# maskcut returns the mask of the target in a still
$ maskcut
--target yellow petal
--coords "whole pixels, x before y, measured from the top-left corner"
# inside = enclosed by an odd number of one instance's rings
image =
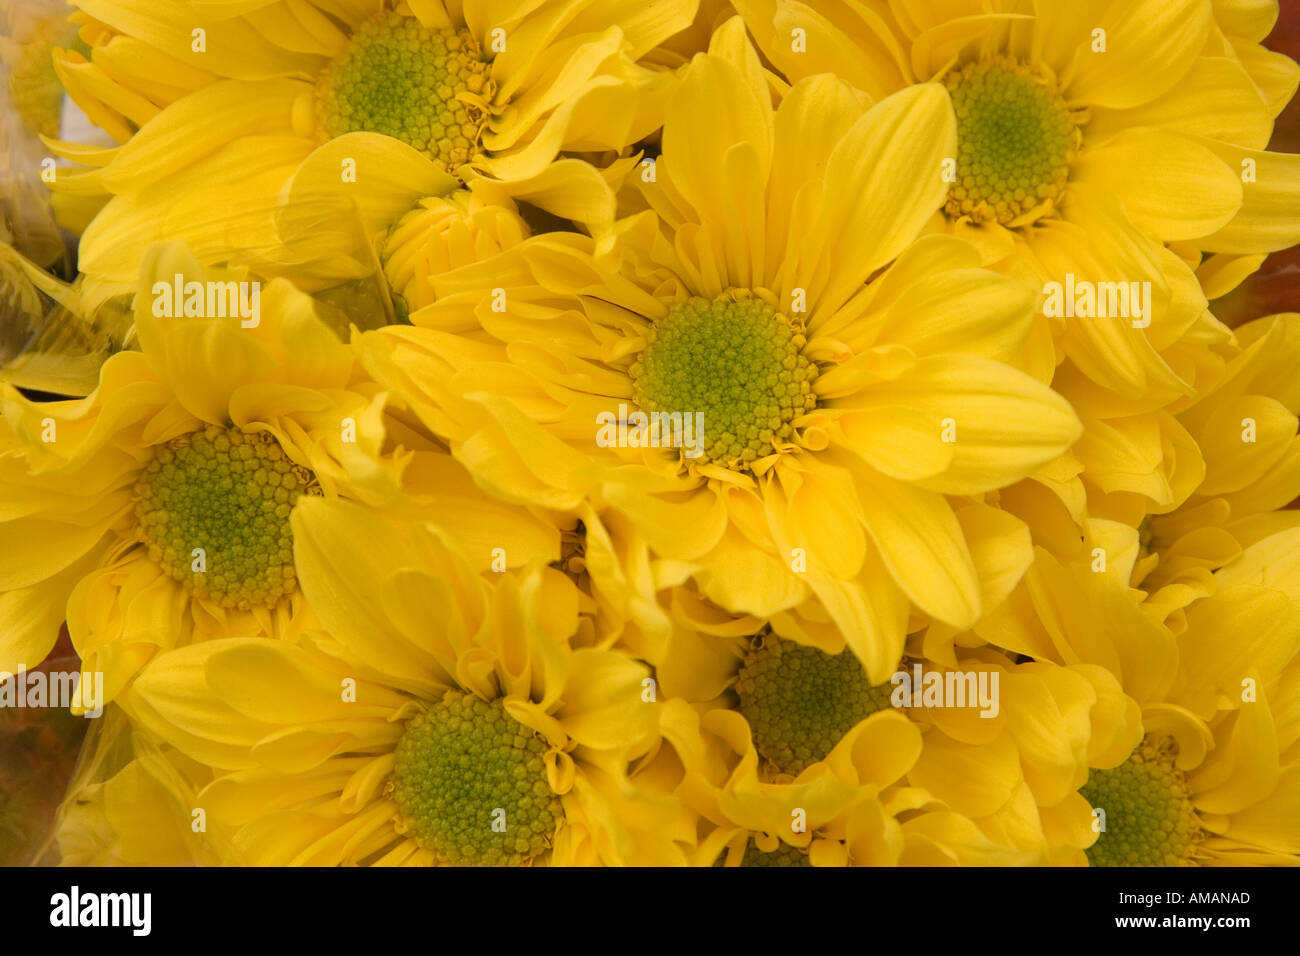
[[[623,654],[589,649],[578,649],[571,654],[566,663],[568,672],[563,704],[556,714],[566,732],[581,745],[601,749],[628,747],[642,743],[655,724],[656,704],[645,701],[643,682],[651,672],[647,666]]]
[[[1100,11],[1094,6],[1080,4],[1062,16],[1055,11],[1060,5],[1047,0],[1036,0],[1040,34],[1052,35],[1058,46],[1074,54],[1066,63],[1052,63],[1061,77],[1067,101],[1073,106],[1099,106],[1122,110],[1152,100],[1172,88],[1186,73],[1208,39],[1213,21],[1208,5],[1195,0],[1139,0],[1110,4]],[[1092,30],[1105,29],[1106,52],[1092,52]],[[1057,21],[1066,19],[1068,26]]]
[[[1195,805],[1202,812],[1219,815],[1235,813],[1248,807],[1274,791],[1279,782],[1280,774],[1278,738],[1272,715],[1263,697],[1237,710],[1230,735],[1220,732],[1217,745],[1190,781]]]
[[[30,587],[9,589],[0,595],[0,673],[15,673],[33,669],[45,659],[56,644],[65,617],[68,600],[76,583],[97,561],[98,555],[92,551],[80,561],[75,562],[49,579]]]
[[[226,262],[238,251],[264,248],[273,241],[272,201],[310,147],[310,142],[296,137],[243,137],[193,164],[185,175],[162,179],[148,189],[114,196],[82,235],[79,265],[91,280],[107,280],[101,298],[133,288],[138,280],[140,265],[150,245],[183,239],[201,262]],[[209,190],[236,187],[250,200],[214,210]],[[205,190],[193,190],[189,184],[202,180]]]
[[[908,627],[909,606],[906,594],[894,581],[879,554],[871,550],[862,574],[857,580],[844,582],[812,569],[803,575],[825,613],[829,615],[834,625],[832,632],[835,637],[840,636],[862,663],[873,683],[885,682],[896,669],[902,654]],[[784,636],[792,615],[784,615],[772,625]],[[826,640],[813,642],[825,646]]]
[[[1297,432],[1297,417],[1281,403],[1261,395],[1249,395],[1230,399],[1222,397],[1196,438],[1207,462],[1205,479],[1197,488],[1197,494],[1211,496],[1241,491],[1258,480],[1292,451]],[[1246,442],[1244,422],[1253,423],[1250,440]]]
[[[370,132],[356,132],[337,137],[311,152],[294,173],[287,187],[288,203],[321,195],[329,195],[339,189],[344,162],[355,163],[355,184],[347,193],[355,202],[364,227],[369,231],[385,231],[421,197],[445,195],[459,187],[459,182],[417,150],[393,138]]]
[[[1094,283],[1151,282],[1150,325],[1183,322],[1182,309],[1174,307],[1157,245],[1134,228],[1112,194],[1094,186],[1072,183],[1067,198],[1068,220],[1049,220],[1039,224],[1032,249],[1041,264],[1043,275],[1059,285],[1062,293],[1070,275]],[[1187,391],[1189,387],[1177,376],[1157,350],[1148,329],[1134,326],[1134,318],[1066,318],[1065,350],[1090,380],[1131,397],[1161,390]]]
[[[1012,797],[1022,778],[1016,747],[1009,739],[1001,738],[988,745],[970,746],[940,735],[930,735],[918,760],[908,775],[909,782],[927,790],[957,811],[970,816],[987,816],[1002,808]]]
[[[847,5],[820,9],[810,4],[777,0],[739,0],[731,5],[742,14],[766,56],[792,82],[817,74],[835,74],[874,98],[881,98],[905,85],[911,78],[906,57],[894,32],[887,26],[883,17],[866,5]],[[803,30],[804,47],[795,50],[792,40],[796,29]]]
[[[1260,42],[1266,38],[1278,20],[1278,4],[1268,0],[1212,0],[1215,20],[1224,31],[1254,42]]]
[[[1285,769],[1272,793],[1233,816],[1225,835],[1252,845],[1266,847],[1278,853],[1294,855],[1300,852],[1300,764],[1293,764]]]
[[[92,549],[108,531],[108,526],[96,523],[82,525],[53,519],[29,517],[0,522],[0,587],[7,590],[28,588],[54,577],[75,563]]]
[[[947,188],[938,172],[943,157],[955,154],[956,128],[951,103],[942,85],[924,83],[902,91],[871,107],[838,143],[828,158],[817,218],[806,235],[798,266],[789,283],[807,291],[811,326],[842,307],[876,269],[900,255],[943,202]]]
[[[291,52],[275,44],[241,17],[216,19],[199,16],[187,8],[162,5],[146,0],[86,0],[83,12],[123,33],[144,41],[185,64],[240,79],[254,79],[295,74],[314,76],[327,63],[323,58]],[[204,29],[204,49],[196,51],[193,30]]]
[[[367,509],[339,500],[301,499],[291,515],[294,537],[295,563],[302,589],[324,626],[362,662],[386,672],[400,674],[432,690],[439,675],[427,651],[413,644],[383,612],[381,594],[383,582],[395,571],[405,568],[421,569],[424,561],[391,525],[377,521]],[[454,639],[457,616],[444,609],[443,619],[448,628],[447,638]]]
[[[103,174],[103,185],[116,192],[143,188],[163,177],[179,175],[179,171],[233,139],[245,136],[284,134],[292,130],[291,115],[295,99],[311,92],[310,86],[298,80],[279,79],[257,82],[225,81],[205,87],[178,101],[142,127],[118,152]]]
[[[1207,717],[1225,700],[1241,706],[1247,678],[1271,684],[1282,668],[1300,648],[1300,617],[1287,593],[1258,587],[1238,586],[1225,588],[1217,594],[1189,609],[1187,630],[1180,640],[1181,667],[1170,698]],[[1231,642],[1224,642],[1222,636],[1226,631],[1236,635]]]
[[[1036,297],[1034,289],[984,270],[968,269],[951,269],[920,282],[908,289],[893,302],[879,334],[881,339],[904,345],[920,356],[945,352],[977,355],[1004,360],[1014,357],[1031,332]]]
[[[1226,226],[1199,242],[1203,247],[1215,252],[1244,253],[1265,253],[1285,248],[1300,242],[1300,219],[1294,213],[1300,206],[1300,155],[1260,151],[1207,140],[1202,144],[1217,154],[1242,181],[1243,201],[1239,212]]]
[[[1134,129],[1123,131],[1101,145],[1085,149],[1072,173],[1076,182],[1106,187],[1120,199],[1131,221],[1142,230],[1165,241],[1192,239],[1211,234],[1231,221],[1241,207],[1244,189],[1236,172],[1195,140],[1158,129]],[[1151,156],[1161,156],[1158,166],[1150,162]]]
[[[895,382],[865,391],[842,402],[864,410],[897,404],[915,409],[929,417],[931,442],[936,438],[952,445],[951,464],[938,475],[916,479],[916,484],[943,493],[964,494],[986,491],[1015,482],[1067,450],[1083,432],[1077,417],[1064,398],[1022,372],[982,358],[951,355],[925,357]],[[906,440],[906,432],[901,428],[894,430],[894,441]]]
[[[921,609],[959,628],[972,625],[980,612],[979,585],[974,566],[959,524],[948,503],[941,495],[874,474],[864,468],[855,474],[867,527],[895,581]]]
[[[922,735],[918,726],[901,714],[887,710],[870,716],[851,729],[836,745],[824,761],[846,782],[871,786],[883,789],[896,783],[913,769],[922,751]]]
[[[601,29],[610,24],[616,24],[623,34],[629,58],[637,60],[671,36],[689,27],[695,17],[696,3],[691,0],[668,0],[662,3],[646,4],[638,0],[597,0],[584,8],[572,22],[570,28],[576,32]]]
[[[1201,284],[1207,298],[1211,300],[1216,299],[1232,291],[1248,278],[1259,270],[1266,258],[1264,254],[1236,256],[1221,253],[1209,256],[1196,268],[1196,275]]]
[[[1140,703],[1162,698],[1175,677],[1177,658],[1174,637],[1166,628],[1151,620],[1129,594],[1127,587],[1105,575],[1093,573],[1088,566],[1066,568],[1040,548],[1026,581],[1036,612],[1066,664],[1087,663],[1105,667],[1118,677],[1126,693]]]
[[[1266,147],[1271,133],[1271,117],[1264,102],[1246,70],[1239,64],[1225,57],[1199,57],[1191,71],[1183,80],[1162,96],[1131,109],[1117,110],[1098,108],[1093,110],[1086,131],[1088,143],[1104,143],[1112,136],[1132,127],[1153,126],[1169,131],[1221,140],[1259,149]]]
[[[794,606],[806,597],[807,592],[797,576],[791,572],[789,563],[759,549],[733,528],[722,537],[709,555],[709,561],[696,577],[704,592],[712,601],[733,612],[750,614],[763,618]]]
[[[769,237],[767,275],[776,275],[783,262],[795,260],[804,236],[796,229],[797,199],[804,185],[821,179],[825,172],[827,159],[836,145],[864,111],[864,106],[847,83],[830,74],[822,74],[796,83],[782,101],[775,114],[774,151],[769,184],[767,226]]]
[[[764,262],[764,228],[765,188],[772,158],[774,118],[769,104],[758,99],[744,74],[722,58],[707,55],[696,58],[688,69],[678,95],[664,120],[663,151],[657,165],[657,176],[666,178],[694,210],[698,231],[696,258],[704,275],[705,286],[695,291],[713,296],[729,286],[761,285]],[[700,156],[715,157],[711,163],[698,162]]]
[[[1033,551],[1030,529],[1024,522],[1003,510],[979,502],[955,508],[956,516],[963,529],[980,581],[982,605],[987,608],[996,607],[1004,601],[1033,562]]]
[[[1234,37],[1231,41],[1232,48],[1265,99],[1270,116],[1276,117],[1283,111],[1294,95],[1300,82],[1300,65],[1284,53],[1273,51],[1259,45],[1239,40]]]
[[[588,224],[607,224],[613,221],[615,209],[614,196],[608,184],[596,168],[585,162],[575,159],[561,159],[546,166],[536,175],[526,178],[503,180],[500,185],[504,193],[517,200],[533,204],[562,218]]]
[[[857,576],[865,560],[867,545],[861,522],[861,513],[854,488],[847,472],[838,468],[822,468],[810,463],[810,470],[800,475],[798,486],[788,490],[783,508],[772,495],[768,499],[769,513],[780,508],[779,525],[784,533],[776,535],[778,547],[784,552],[797,547],[802,548],[813,563],[825,567],[837,578],[848,579]]]

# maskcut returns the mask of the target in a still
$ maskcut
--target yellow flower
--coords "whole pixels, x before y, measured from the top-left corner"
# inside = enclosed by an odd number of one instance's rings
[[[1212,0],[1212,9],[1215,21],[1207,51],[1239,63],[1248,73],[1266,103],[1271,116],[1277,117],[1290,101],[1300,83],[1300,65],[1285,54],[1270,50],[1262,45],[1277,24],[1280,4],[1275,0]]]
[[[1127,587],[1132,560],[1110,562],[1101,573],[1086,560],[1063,563],[1042,550],[1021,587],[1005,605],[975,628],[980,637],[1040,661],[1097,665],[1117,677],[1130,706],[1140,707],[1140,733],[1135,740],[1121,734],[1089,745],[1090,776],[1079,791],[1093,809],[1094,842],[1069,862],[1097,865],[1177,865],[1294,864],[1300,849],[1296,796],[1300,771],[1292,713],[1300,686],[1300,577],[1296,576],[1297,530],[1262,539],[1215,575],[1214,593],[1186,607],[1178,636]]]
[[[1237,557],[1245,547],[1300,524],[1300,512],[1286,508],[1300,495],[1300,441],[1296,440],[1300,395],[1293,373],[1300,355],[1300,315],[1290,314],[1262,318],[1234,330],[1240,350],[1228,361],[1222,373],[1176,416],[1203,456],[1202,479],[1174,512],[1149,514],[1141,523],[1144,560],[1135,567],[1133,584],[1153,593],[1151,601],[1158,604],[1186,600],[1180,589],[1200,596],[1210,593],[1211,573]],[[1132,522],[1137,516],[1127,501],[1108,499],[1105,515]]]
[[[663,730],[679,757],[682,770],[677,792],[705,821],[705,834],[692,858],[693,865],[762,866],[859,865],[893,865],[906,853],[908,841],[893,813],[912,808],[894,786],[915,758],[920,737],[906,720],[892,713],[874,714],[849,731],[828,758],[779,783],[759,779],[757,754],[743,717],[727,710],[712,710],[701,715],[680,700],[665,703]]]
[[[943,82],[957,112],[957,138],[943,216],[931,226],[977,243],[991,269],[1027,278],[1044,289],[1029,367],[1071,403],[1083,424],[1083,437],[1067,454],[1001,498],[1002,505],[1022,518],[1062,509],[1040,499],[1043,487],[1060,497],[1067,517],[1031,523],[1036,535],[1096,516],[1136,525],[1148,514],[1165,515],[1182,508],[1203,481],[1222,485],[1222,476],[1209,476],[1198,429],[1218,377],[1239,348],[1207,306],[1258,268],[1266,253],[1300,240],[1300,157],[1265,152],[1276,115],[1295,91],[1297,66],[1257,46],[1277,15],[1277,4],[1213,4],[1200,0],[1065,4],[963,0],[878,10],[838,3],[809,5],[768,0],[737,0],[737,6],[770,60],[790,82],[831,69],[873,97],[925,82]],[[1211,551],[1220,563],[1231,556],[1220,532],[1202,528],[1187,544]],[[1127,306],[1107,290],[1130,289]],[[1230,441],[1224,426],[1205,441]],[[803,37],[802,49],[790,50],[792,31]],[[1208,510],[1187,519],[1204,526]],[[1201,586],[1215,562],[1201,565]]]
[[[1055,466],[1048,480],[1060,483],[1082,472],[1097,486],[1144,484],[1160,509],[1174,507],[1195,481],[1195,464],[1182,454],[1178,476],[1162,475],[1160,456],[1187,443],[1178,425],[1163,411],[1203,386],[1207,351],[1231,337],[1206,309],[1206,298],[1224,294],[1260,265],[1265,254],[1300,241],[1300,157],[1265,151],[1274,117],[1295,89],[1296,66],[1261,50],[1257,43],[1276,14],[1276,3],[1212,5],[1208,0],[1055,3],[1024,0],[926,0],[879,10],[855,4],[737,0],[736,5],[768,58],[788,81],[831,70],[874,98],[927,81],[944,83],[957,113],[957,147],[947,155],[950,186],[942,215],[932,226],[978,243],[986,262],[1041,286],[1044,323],[1038,327],[1031,367],[1079,410],[1088,440]],[[1233,32],[1233,40],[1214,21],[1216,11]]]
[[[1095,187],[1120,199],[1131,223],[1162,241],[1190,241],[1211,252],[1258,253],[1285,247],[1300,238],[1294,211],[1300,173],[1295,157],[1264,153],[1278,106],[1261,94],[1249,71],[1216,27],[1211,4],[1200,0],[1143,0],[1122,4],[1094,1],[1066,5],[1018,0],[940,2],[925,0],[883,15],[836,2],[817,10],[798,2],[740,0],[736,4],[764,50],[790,81],[832,68],[871,96],[882,96],[914,82],[944,81],[958,114],[957,171],[945,211],[958,228],[985,228],[996,222],[1014,231],[1070,215],[1069,206],[1090,200],[1075,190]],[[1254,158],[1274,174],[1254,182],[1239,176],[1245,158]],[[806,49],[791,50],[790,29],[806,33]],[[1294,91],[1295,67],[1277,87]]]
[[[872,685],[853,656],[832,654],[764,632],[753,638],[679,628],[655,666],[665,704],[664,732],[679,752],[685,772],[674,791],[717,829],[700,844],[698,863],[712,863],[722,845],[731,847],[731,861],[753,866],[783,858],[781,865],[1023,865],[1054,861],[1091,843],[1086,807],[1077,795],[1098,742],[1137,731],[1137,709],[1126,707],[1119,683],[1101,667],[1032,662],[1013,664],[1002,651],[988,647],[954,656],[948,668],[910,656],[899,661],[888,681]],[[780,857],[754,857],[780,842]],[[748,849],[743,833],[754,835],[755,845]]]
[[[855,768],[857,757],[830,760],[828,747],[859,755],[849,726],[891,706],[892,683],[873,684],[853,674],[857,659],[821,649],[843,650],[845,638],[823,612],[808,618],[794,610],[765,619],[728,613],[704,597],[686,576],[691,565],[654,558],[646,543],[614,509],[598,514],[584,505],[576,529],[566,532],[560,566],[579,586],[583,619],[575,645],[623,648],[653,666],[659,694],[670,712],[687,702],[707,718],[676,725],[670,756],[661,752],[653,765],[662,791],[679,794],[713,829],[690,857],[701,866],[716,861],[721,843],[748,865],[807,865],[814,843],[824,864],[982,864],[1057,861],[1092,842],[1086,808],[1075,792],[1086,778],[1089,754],[1105,741],[1138,733],[1137,705],[1127,706],[1117,680],[1099,666],[1012,661],[979,638],[936,621],[915,634],[891,673],[950,674],[991,686],[994,704],[983,717],[968,709],[909,705],[896,711],[907,724],[887,723],[873,731],[877,749],[892,740],[910,754],[911,735],[919,729],[923,746],[896,785],[901,795],[886,801],[908,838],[887,851],[864,843],[850,817],[867,813],[873,828],[895,829],[864,790],[875,765]],[[831,687],[854,689],[870,706],[839,702],[844,718],[823,737],[817,756],[842,771],[838,801],[806,830],[812,843],[784,843],[794,808],[808,809],[806,792],[766,758],[765,729],[751,732],[748,712],[736,693],[747,661],[769,659],[769,685],[800,715],[833,709]],[[1021,541],[1003,534],[998,573],[987,577],[984,602],[992,608],[1008,596],[1033,557],[1027,528]],[[727,788],[763,794],[761,823],[752,813],[720,809],[718,791]],[[1007,517],[988,507],[972,505],[961,511],[963,523],[973,527]],[[699,746],[712,755],[683,778],[682,762]],[[799,676],[812,680],[801,704]],[[780,662],[799,658],[798,672]],[[770,647],[755,651],[759,633]],[[924,807],[925,816],[910,820],[912,810]]]
[[[1279,314],[1236,328],[1232,345],[1205,352],[1205,384],[1191,399],[1147,417],[1092,418],[1086,403],[1081,410],[1086,432],[1069,456],[1088,457],[1094,466],[1076,476],[1060,468],[1054,485],[1042,474],[998,493],[998,504],[1034,529],[1035,542],[1062,560],[1071,560],[1095,547],[1122,567],[1131,567],[1130,585],[1148,592],[1146,607],[1164,620],[1197,598],[1214,593],[1214,573],[1254,542],[1300,524],[1300,512],[1285,507],[1300,494],[1300,443],[1295,440],[1300,399],[1292,373],[1300,353],[1297,316]]]
[[[134,307],[139,350],[116,353],[103,364],[97,389],[83,400],[35,403],[7,384],[0,393],[0,479],[5,507],[0,524],[0,670],[19,671],[44,659],[65,617],[86,671],[103,671],[110,700],[156,650],[223,633],[291,636],[312,619],[297,587],[290,515],[303,496],[325,495],[399,507],[411,497],[445,513],[441,527],[459,540],[505,547],[509,567],[558,556],[559,532],[544,520],[487,501],[441,448],[392,417],[388,399],[362,372],[351,351],[320,322],[309,298],[279,280],[262,286],[242,275],[203,271],[180,247],[163,247],[146,262]],[[492,562],[491,547],[475,547],[473,557],[483,569]],[[390,432],[410,444],[394,444]]]
[[[301,504],[293,518],[303,588],[326,629],[298,643],[228,638],[177,649],[155,657],[123,699],[123,706],[141,726],[217,773],[196,799],[220,825],[232,828],[220,851],[228,862],[267,864],[471,865],[537,863],[664,863],[674,861],[673,836],[690,839],[689,823],[669,796],[638,792],[628,777],[628,762],[648,752],[656,741],[656,710],[643,691],[649,668],[621,653],[568,646],[578,624],[576,591],[564,575],[543,567],[481,576],[427,526],[379,520],[355,504],[315,500]]]
[[[851,90],[830,76],[804,81],[774,111],[756,56],[735,19],[713,39],[720,52],[695,58],[667,120],[654,182],[644,186],[654,209],[621,222],[601,243],[571,234],[536,235],[490,259],[431,279],[436,301],[409,316],[416,327],[380,329],[363,337],[367,368],[413,409],[493,495],[572,513],[587,501],[597,512],[618,511],[656,555],[692,576],[706,596],[729,611],[764,617],[818,603],[805,617],[835,622],[828,649],[845,640],[879,680],[898,662],[911,600],[926,614],[968,627],[1024,536],[1018,523],[973,500],[963,500],[1020,479],[1064,451],[1078,436],[1077,420],[1065,402],[1013,365],[1030,329],[1031,290],[979,268],[975,250],[951,236],[912,240],[943,199],[944,185],[934,173],[954,134],[947,98],[937,85],[917,87],[865,111]],[[620,421],[648,413],[679,414],[675,448],[641,447],[619,435]],[[694,449],[685,447],[684,424],[703,420]]]
[[[637,65],[638,57],[691,20],[693,2],[674,0],[651,7],[623,0],[592,6],[579,0],[445,3],[440,0],[351,4],[271,2],[249,10],[237,4],[161,5],[130,0],[87,0],[76,5],[90,19],[83,35],[92,48],[91,62],[71,51],[55,61],[70,96],[123,145],[103,151],[64,143],[61,154],[95,168],[77,176],[61,176],[54,189],[113,196],[82,238],[80,269],[108,286],[131,279],[131,261],[149,243],[184,237],[205,263],[226,261],[233,219],[244,247],[276,244],[267,208],[285,187],[344,199],[357,192],[365,224],[387,226],[421,197],[441,195],[480,175],[565,218],[600,219],[613,210],[609,189],[599,171],[580,160],[558,157],[561,151],[620,150],[654,129],[673,80],[670,73]],[[214,189],[234,199],[215,219],[210,206]]]

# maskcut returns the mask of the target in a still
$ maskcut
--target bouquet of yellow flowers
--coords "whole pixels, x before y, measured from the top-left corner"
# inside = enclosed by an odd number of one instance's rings
[[[0,767],[0,862],[96,865],[1189,866],[1300,864],[1300,359],[1300,315],[1226,309],[1272,254],[1300,244],[1300,155],[1267,149],[1300,78],[1295,61],[1262,45],[1279,15],[1277,0],[76,0],[13,5],[4,96],[10,138],[0,296],[0,736],[43,707],[61,772]]]

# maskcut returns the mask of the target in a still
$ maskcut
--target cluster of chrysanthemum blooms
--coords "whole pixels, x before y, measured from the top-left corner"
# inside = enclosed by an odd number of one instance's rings
[[[1269,315],[1229,328],[1214,304],[1300,234],[1300,161],[1265,149],[1300,69],[1263,46],[1276,5],[1203,0],[1054,5],[1008,0],[878,5],[706,0],[595,6],[583,2],[276,4],[217,19],[188,4],[163,4],[145,31],[128,4],[100,0],[75,17],[90,54],[52,50],[65,91],[117,145],[50,144],[69,161],[51,187],[65,222],[82,224],[75,301],[83,310],[135,296],[133,345],[104,361],[93,392],[54,403],[2,386],[0,667],[36,667],[64,622],[85,670],[103,673],[110,701],[57,819],[52,844],[66,862],[167,864],[1158,865],[1294,863],[1300,853],[1300,727],[1285,718],[1300,704],[1300,491],[1300,315]],[[177,274],[189,281],[262,281],[261,323],[156,313],[146,290]],[[1042,309],[1045,288],[1068,280],[1150,288],[1143,317]],[[696,453],[661,443],[596,441],[619,407],[650,415],[704,415]],[[77,359],[49,352],[40,370]]]

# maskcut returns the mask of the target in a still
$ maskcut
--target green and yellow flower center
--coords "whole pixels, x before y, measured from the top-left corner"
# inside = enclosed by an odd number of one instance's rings
[[[453,691],[408,725],[397,745],[392,794],[405,824],[418,843],[442,861],[456,865],[520,865],[547,851],[563,813],[560,798],[550,789],[544,759],[546,744],[539,736],[510,717],[500,701],[486,702],[479,698]]]
[[[806,343],[803,330],[762,299],[736,290],[712,300],[697,297],[673,304],[666,315],[651,326],[646,347],[631,370],[637,407],[646,414],[700,415],[701,454],[692,460],[740,469],[794,441],[797,420],[817,405],[812,386],[818,369],[801,351]]]
[[[333,137],[356,131],[368,131],[392,136],[419,150],[453,171],[468,161],[477,149],[487,117],[486,105],[492,94],[488,63],[481,56],[477,41],[465,30],[426,28],[413,18],[393,12],[369,21],[356,31],[347,50],[323,73],[318,83],[318,118],[325,136]]]
[[[958,150],[954,184],[950,188],[945,210],[950,217],[969,216],[976,221],[996,221],[1004,225],[1020,225],[1037,218],[1062,199],[1069,174],[1069,166],[1079,139],[1078,127],[1067,106],[1047,83],[1014,60],[1003,59],[971,63],[948,74],[944,81],[950,93],[957,120]]]
[[[152,558],[174,578],[197,594],[228,607],[268,607],[296,589],[290,513],[300,495],[319,493],[312,472],[290,461],[273,437],[266,433],[246,433],[238,428],[208,427],[157,447],[135,484],[135,509],[139,530]]]
[[[768,634],[747,653],[735,685],[740,701],[739,709],[749,723],[757,752],[780,772],[795,775],[826,756],[850,729],[867,717],[890,706],[891,687],[888,683],[872,686],[857,658],[847,650],[835,655]]]
[[[768,852],[761,851],[752,841],[747,845],[740,867],[811,867],[811,861],[807,850],[790,846],[780,842],[775,850]]]
[[[1094,808],[1104,812],[1104,828],[1086,853],[1092,866],[1173,866],[1190,863],[1200,838],[1200,825],[1191,802],[1185,776],[1175,765],[1176,752],[1170,741],[1158,746],[1147,738],[1123,764],[1108,770],[1092,770],[1080,792]]]

